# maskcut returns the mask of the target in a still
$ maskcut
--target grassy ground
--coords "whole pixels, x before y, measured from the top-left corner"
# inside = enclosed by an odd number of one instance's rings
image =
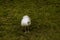
[[[0,40],[60,40],[60,0],[0,0]],[[30,27],[30,32],[26,34],[24,32],[22,28],[24,27],[21,27],[20,22],[22,18],[24,15],[29,15],[30,16],[32,21],[32,25]]]

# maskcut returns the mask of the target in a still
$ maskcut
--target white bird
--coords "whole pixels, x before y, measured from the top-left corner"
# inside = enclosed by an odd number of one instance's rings
[[[21,21],[21,26],[27,26],[31,25],[31,20],[29,16],[27,15],[23,16],[23,19]]]
[[[27,15],[23,16],[23,19],[21,21],[21,26],[25,27],[25,31],[27,26],[28,28],[29,29],[28,25],[29,27],[31,24],[31,20],[29,16]]]

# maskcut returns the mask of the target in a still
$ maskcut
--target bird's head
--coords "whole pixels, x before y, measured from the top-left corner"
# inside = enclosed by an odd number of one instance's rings
[[[23,18],[30,18],[28,17],[30,16],[27,15],[23,16]]]

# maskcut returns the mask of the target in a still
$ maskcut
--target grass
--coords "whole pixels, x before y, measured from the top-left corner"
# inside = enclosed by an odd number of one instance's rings
[[[0,0],[0,40],[60,40],[60,1],[58,0]],[[30,27],[30,32],[26,34],[24,33],[22,28],[24,27],[21,27],[20,22],[22,18],[24,15],[29,15],[31,17],[32,23]]]

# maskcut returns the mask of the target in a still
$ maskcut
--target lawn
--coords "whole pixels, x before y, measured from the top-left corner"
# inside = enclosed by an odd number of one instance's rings
[[[60,0],[0,0],[0,40],[60,40]],[[20,25],[21,23],[20,24],[22,17],[25,15],[29,15],[31,19],[32,23],[29,27],[30,28],[30,32],[29,33],[25,33],[23,30],[25,29]]]

